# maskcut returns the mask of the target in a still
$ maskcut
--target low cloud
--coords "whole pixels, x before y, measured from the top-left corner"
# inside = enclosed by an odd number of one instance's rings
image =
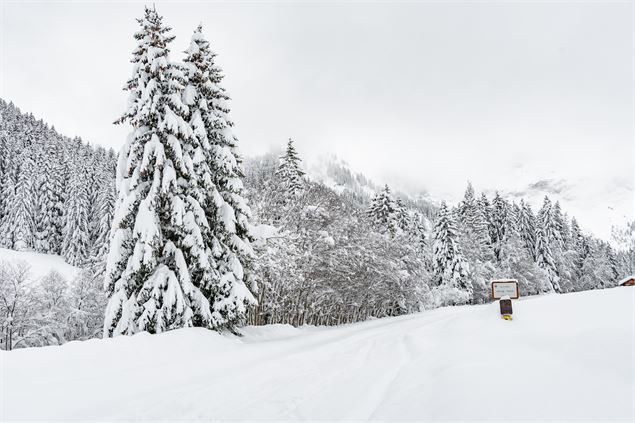
[[[570,188],[564,179],[541,179],[532,183],[531,183],[525,188],[518,191],[514,191],[509,193],[511,196],[518,197],[532,196],[538,194],[546,194],[559,195],[565,197],[564,193]]]

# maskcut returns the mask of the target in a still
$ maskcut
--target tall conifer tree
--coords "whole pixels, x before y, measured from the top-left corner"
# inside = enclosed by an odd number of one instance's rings
[[[182,100],[186,80],[181,68],[170,62],[168,45],[173,39],[156,10],[146,8],[144,18],[138,20],[141,28],[135,35],[139,45],[133,53],[134,72],[126,87],[130,94],[129,107],[120,120],[132,124],[133,131],[120,154],[117,175],[118,197],[115,210],[105,284],[109,296],[104,325],[104,337],[146,331],[153,333],[195,325],[210,326],[212,319],[209,302],[192,276],[207,271],[210,265],[205,249],[203,234],[207,225],[204,211],[199,202],[203,195],[199,192],[196,171],[194,167],[196,140],[186,119],[189,110]]]
[[[280,164],[276,172],[287,192],[291,195],[295,195],[301,191],[303,187],[303,181],[304,173],[300,167],[299,163],[301,161],[293,144],[293,140],[290,138],[287,144],[285,154],[280,157]]]
[[[456,289],[465,295],[462,301],[466,301],[472,295],[472,287],[468,277],[469,268],[462,255],[458,240],[458,236],[455,218],[452,213],[448,208],[445,202],[441,203],[434,229],[433,248],[433,267],[435,274],[436,284],[445,286],[451,289]]]
[[[229,117],[228,94],[221,85],[223,77],[221,69],[215,63],[216,54],[212,51],[209,43],[202,34],[202,25],[194,31],[185,59],[185,68],[189,83],[186,89],[185,99],[190,109],[189,118],[198,145],[194,158],[200,185],[204,190],[202,202],[209,225],[203,233],[208,253],[214,262],[211,271],[201,276],[203,280],[201,285],[212,306],[212,327],[232,329],[244,320],[248,305],[256,303],[251,292],[254,288],[248,280],[248,265],[253,256],[249,227],[250,211],[244,194],[242,160],[237,149],[237,139],[232,131],[233,123]]]
[[[89,234],[89,205],[87,179],[86,164],[82,163],[77,163],[71,175],[71,179],[68,186],[67,197],[68,198],[65,209],[65,221],[61,251],[63,257],[70,264],[78,266],[83,266],[88,258],[89,253],[91,248]]]
[[[15,186],[11,188],[10,181],[7,186],[8,202],[8,209],[4,217],[2,233],[2,237],[6,246],[16,250],[28,250],[33,249],[35,240],[34,236],[35,226],[34,218],[33,214],[35,205],[33,196],[34,170],[34,163],[32,158],[30,149],[25,149],[22,153],[19,162]]]

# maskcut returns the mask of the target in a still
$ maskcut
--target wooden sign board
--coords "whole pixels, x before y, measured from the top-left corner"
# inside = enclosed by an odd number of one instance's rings
[[[492,299],[497,300],[505,296],[508,296],[512,299],[518,299],[520,295],[519,294],[518,281],[511,279],[507,279],[505,280],[492,280],[491,285]]]

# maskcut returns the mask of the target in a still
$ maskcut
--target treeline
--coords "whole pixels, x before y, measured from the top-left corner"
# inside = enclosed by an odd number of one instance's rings
[[[476,195],[471,185],[455,208],[395,194],[387,187],[369,196],[370,181],[335,165],[329,169],[338,187],[309,179],[303,171],[302,160],[290,139],[281,158],[271,154],[242,161],[229,116],[228,95],[221,84],[223,76],[200,26],[194,31],[183,62],[170,60],[171,32],[155,9],[146,9],[135,37],[138,44],[133,53],[133,76],[126,84],[130,101],[118,123],[129,123],[132,131],[115,164],[115,153],[58,135],[54,129],[0,100],[0,247],[61,255],[69,263],[85,269],[75,281],[66,281],[54,273],[38,283],[30,281],[26,266],[0,265],[0,313],[2,317],[2,348],[59,343],[103,334],[109,336],[147,331],[153,333],[190,326],[235,332],[240,325],[275,323],[333,325],[379,317],[401,315],[445,305],[476,304],[488,301],[491,278],[518,278],[523,295],[605,288],[635,270],[634,224],[616,234],[622,248],[617,252],[608,243],[588,235],[547,196],[537,213],[524,201],[513,203],[501,196]]]
[[[30,114],[24,114],[12,104],[0,99],[0,246],[16,250],[62,255],[69,264],[85,267],[89,261],[104,261],[106,252],[116,192],[114,175],[116,159],[114,151],[88,145],[79,138],[70,139],[61,135],[42,121],[36,119]]]
[[[427,203],[422,207],[396,195],[387,186],[372,198],[355,190],[353,195],[346,189],[333,190],[322,184],[305,178],[293,142],[289,141],[286,151],[280,158],[268,155],[247,161],[246,183],[260,238],[256,245],[258,253],[256,274],[259,282],[258,304],[250,316],[250,323],[335,324],[409,313],[444,305],[477,304],[489,301],[489,281],[495,278],[514,278],[519,280],[522,296],[553,292],[570,292],[614,286],[622,276],[633,273],[634,244],[617,252],[606,242],[583,233],[576,220],[563,213],[558,202],[554,204],[547,196],[536,214],[524,200],[514,204],[497,194],[491,199],[484,194],[477,197],[470,183],[462,201],[453,208],[443,203],[436,209],[431,222],[428,218],[430,207]],[[632,229],[621,238],[633,240]]]
[[[29,263],[23,262],[0,262],[0,350],[38,346],[59,345],[72,340],[84,340],[100,336],[102,331],[104,310],[106,298],[103,288],[103,279],[95,276],[93,271],[89,269],[82,271],[71,281],[66,280],[61,274],[54,270],[36,281],[33,277]]]
[[[350,195],[345,191],[337,193],[323,184],[305,178],[293,142],[289,141],[286,152],[281,159],[271,155],[249,160],[246,169],[246,181],[257,233],[255,271],[259,285],[258,304],[252,311],[249,322],[253,324],[281,323],[329,325],[364,320],[369,317],[391,316],[417,311],[424,308],[428,291],[429,270],[425,266],[424,220],[420,213],[412,211],[405,219],[412,231],[401,231],[390,236],[377,229],[367,215],[365,201]]]
[[[0,247],[18,250],[61,255],[68,263],[86,269],[75,279],[70,282],[58,273],[52,272],[40,280],[34,280],[28,263],[16,263],[0,262],[0,349],[62,344],[67,341],[94,337],[101,332],[105,302],[103,287],[103,275],[115,197],[115,151],[87,145],[79,138],[69,138],[60,134],[52,127],[28,114],[23,113],[13,104],[0,99]]]
[[[462,201],[453,207],[416,202],[385,187],[373,196],[358,187],[353,178],[337,178],[349,172],[335,166],[330,171],[340,183],[336,190],[305,176],[301,159],[290,140],[282,157],[272,154],[245,160],[244,183],[252,214],[250,228],[255,254],[246,270],[257,283],[256,304],[248,310],[246,323],[259,325],[273,323],[332,325],[415,312],[445,305],[489,302],[489,281],[494,278],[518,278],[523,295],[596,289],[613,286],[618,279],[635,272],[633,225],[614,233],[621,246],[617,251],[605,242],[582,232],[575,218],[570,218],[547,197],[536,213],[527,202],[512,203],[497,194],[492,198],[476,194],[469,184]],[[25,264],[6,263],[0,264],[0,292],[4,319],[0,348],[52,345],[101,335],[106,296],[103,287],[104,262],[114,198],[114,154],[59,135],[41,121],[19,112],[13,105],[2,102],[2,143],[13,151],[62,151],[72,158],[64,163],[50,156],[46,161],[64,172],[55,194],[58,220],[50,219],[45,232],[35,226],[37,213],[45,208],[35,198],[47,198],[33,188],[43,177],[40,166],[24,166],[25,154],[2,155],[3,171],[13,181],[23,180],[32,189],[8,191],[16,198],[26,198],[19,209],[31,225],[0,239],[9,248],[64,254],[64,228],[86,228],[85,244],[65,260],[86,268],[73,282],[54,272],[39,281],[33,281]],[[76,202],[70,197],[78,191],[72,180],[84,182],[80,192],[88,201]],[[29,134],[40,132],[48,135],[29,139]],[[28,169],[31,178],[25,178],[20,169]],[[66,226],[78,217],[81,225]],[[3,179],[5,186],[17,186]]]
[[[523,296],[552,292],[561,293],[610,287],[614,286],[620,278],[633,272],[633,245],[617,252],[609,243],[582,232],[575,217],[569,218],[561,209],[560,204],[545,196],[542,206],[535,214],[529,204],[523,200],[518,203],[510,202],[497,193],[491,201],[483,194],[477,198],[470,183],[459,205],[451,209],[443,202],[439,211],[434,230],[432,249],[434,285],[445,286],[453,292],[442,300],[451,304],[487,302],[489,293],[489,281],[494,278],[518,278]]]

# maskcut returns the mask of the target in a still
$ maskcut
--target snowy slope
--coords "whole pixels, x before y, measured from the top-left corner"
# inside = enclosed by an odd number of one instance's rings
[[[65,262],[62,257],[55,255],[50,255],[31,252],[16,251],[8,249],[0,248],[0,262],[4,262],[15,263],[21,261],[27,263],[30,267],[30,275],[33,280],[39,279],[47,274],[52,270],[56,270],[69,282],[73,280],[76,275],[80,272],[80,269]]]
[[[132,419],[137,420],[195,419],[318,420],[487,420],[633,420],[634,362],[633,349],[635,288],[615,288],[610,290],[528,298],[515,302],[514,322],[500,320],[496,304],[439,309],[415,315],[377,320],[333,328],[293,328],[286,326],[248,327],[242,340],[198,329],[186,329],[155,336],[143,334],[132,337],[69,343],[63,346],[18,350],[0,353],[1,375],[0,420]]]

